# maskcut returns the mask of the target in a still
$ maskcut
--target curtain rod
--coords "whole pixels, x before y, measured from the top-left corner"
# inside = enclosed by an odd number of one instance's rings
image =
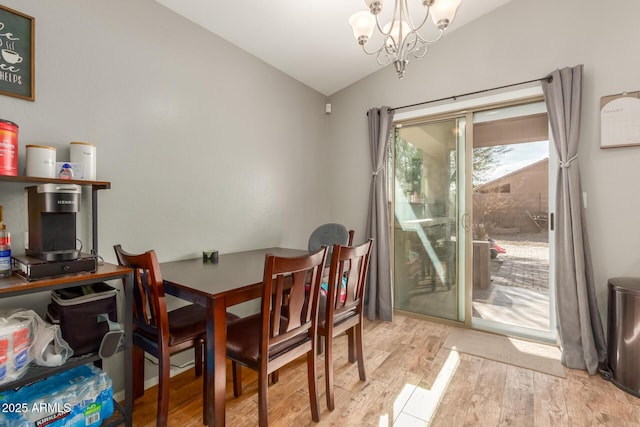
[[[549,75],[544,77],[527,81],[505,85],[488,89],[481,90],[447,97],[423,102],[392,108],[390,110],[396,110],[419,106],[442,101],[449,100],[457,100],[457,98],[488,92],[527,84],[532,83],[538,81],[546,80],[550,83],[552,81],[553,77]]]

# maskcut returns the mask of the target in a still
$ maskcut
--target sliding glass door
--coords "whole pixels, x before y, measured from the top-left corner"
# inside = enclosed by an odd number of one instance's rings
[[[458,231],[458,220],[460,209],[460,154],[464,145],[465,117],[459,117],[433,122],[404,125],[395,129],[393,176],[392,186],[394,214],[393,218],[395,305],[397,309],[446,319],[460,320],[460,295],[458,266],[460,262],[458,247],[462,247],[464,240]]]
[[[393,136],[390,169],[390,190],[393,212],[392,226],[395,309],[465,323],[472,327],[551,341],[555,339],[555,309],[553,295],[553,234],[549,229],[553,195],[554,157],[550,147],[547,116],[544,102],[539,97],[467,108],[459,113],[449,113],[404,120],[396,125]]]

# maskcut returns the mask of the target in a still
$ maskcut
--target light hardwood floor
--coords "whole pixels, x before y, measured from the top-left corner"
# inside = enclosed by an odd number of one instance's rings
[[[347,363],[346,336],[335,341],[335,357],[336,409],[330,413],[325,407],[323,356],[318,358],[321,422],[313,423],[309,409],[304,359],[280,371],[280,382],[269,387],[269,414],[271,426],[551,426],[640,426],[640,399],[623,392],[609,382],[580,370],[568,370],[565,379],[449,350],[442,345],[453,327],[397,314],[393,322],[367,321],[365,325],[365,350],[368,381],[359,382],[357,366]],[[171,379],[169,426],[202,426],[202,381],[194,377],[192,369]],[[244,395],[237,399],[233,398],[231,383],[227,387],[227,425],[232,427],[257,425],[256,375],[247,369],[243,373]],[[148,390],[134,405],[134,427],[155,426],[156,387]]]

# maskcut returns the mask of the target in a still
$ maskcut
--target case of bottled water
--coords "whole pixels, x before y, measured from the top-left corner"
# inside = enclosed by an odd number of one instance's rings
[[[101,425],[103,421],[111,416],[114,411],[112,382],[106,373],[92,365],[84,365],[62,372],[26,386],[14,390],[10,390],[0,393],[0,427],[34,427],[38,426],[57,427],[96,427]]]

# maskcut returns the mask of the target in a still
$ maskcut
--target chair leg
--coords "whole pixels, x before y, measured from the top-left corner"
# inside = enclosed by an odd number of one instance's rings
[[[333,338],[330,332],[325,338],[325,354],[324,358],[325,364],[325,372],[326,394],[327,406],[330,411],[333,411],[335,406],[334,403],[334,377],[332,355],[333,357]]]
[[[270,374],[270,378],[271,384],[276,384],[279,380],[279,371],[277,370]]]
[[[163,352],[161,348],[159,356],[159,369],[158,392],[157,422],[156,423],[157,427],[166,427],[168,420],[169,398],[170,361],[170,356],[168,350]]]
[[[355,339],[357,358],[358,364],[359,376],[361,381],[366,381],[366,375],[364,359],[363,344],[363,324],[361,319],[359,324],[354,327],[355,331]]]
[[[354,340],[354,331],[355,327],[352,327],[346,331],[346,333],[348,337],[348,361],[351,363],[355,363],[357,359],[356,354],[356,344]]]
[[[136,346],[133,346],[133,362],[132,360],[133,368],[132,366],[133,374],[133,398],[136,399],[144,395],[144,356],[145,352],[140,348]]]
[[[234,397],[237,398],[242,395],[242,383],[241,366],[238,362],[232,361],[232,369],[233,385]]]
[[[202,377],[203,393],[203,402],[209,402],[207,390],[207,386],[206,377]],[[208,418],[207,404],[203,404],[203,424],[205,425],[209,425]],[[203,348],[204,358],[204,366],[207,366],[208,358],[206,349]]]
[[[259,427],[268,427],[268,382],[269,376],[267,373],[260,370],[258,373],[258,405]]]
[[[324,348],[325,344],[325,340],[324,336],[318,335],[317,356],[318,355],[322,355]]]
[[[204,350],[203,352],[204,343],[198,343],[194,346],[195,354],[195,376],[198,377],[202,376],[203,370],[203,356]]]
[[[320,421],[319,399],[318,395],[317,376],[317,368],[316,349],[312,348],[307,354],[308,381],[309,391],[310,406],[312,415],[312,420],[316,422]]]

